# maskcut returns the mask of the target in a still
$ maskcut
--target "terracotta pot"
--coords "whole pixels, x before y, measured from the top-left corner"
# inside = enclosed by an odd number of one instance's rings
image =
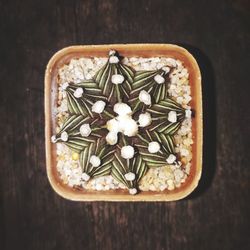
[[[73,46],[65,48],[57,52],[50,60],[47,66],[45,77],[45,134],[46,154],[47,174],[50,182],[54,190],[60,195],[67,199],[78,201],[168,201],[172,201],[181,199],[187,196],[197,187],[202,171],[202,135],[203,137],[202,109],[201,76],[199,67],[193,56],[185,48],[170,44],[114,44],[110,45],[101,45]],[[152,57],[159,56],[170,57],[181,60],[189,72],[189,79],[191,87],[191,93],[192,97],[191,106],[195,111],[195,116],[192,120],[192,130],[194,143],[192,147],[193,156],[190,174],[180,188],[177,188],[172,191],[166,190],[160,192],[144,191],[136,195],[132,195],[128,194],[127,190],[98,191],[82,190],[78,190],[70,187],[62,183],[56,168],[56,145],[51,143],[51,137],[55,132],[56,125],[55,112],[57,104],[57,80],[58,70],[63,64],[67,64],[72,58],[87,57],[93,56],[98,57],[107,57],[107,54],[110,49],[115,49],[122,55],[128,57],[140,56],[141,57]]]

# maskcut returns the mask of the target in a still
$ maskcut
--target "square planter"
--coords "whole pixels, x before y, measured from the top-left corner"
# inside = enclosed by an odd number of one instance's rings
[[[197,186],[201,176],[202,168],[202,113],[201,75],[198,64],[192,55],[185,49],[176,45],[166,44],[113,44],[111,45],[98,45],[76,46],[67,47],[57,52],[50,60],[47,66],[45,77],[45,133],[46,155],[47,174],[51,185],[56,192],[63,197],[70,200],[81,201],[172,201],[182,199],[191,193]],[[190,104],[192,109],[195,110],[195,115],[192,119],[192,130],[193,138],[192,151],[193,157],[192,159],[190,173],[185,182],[178,188],[171,191],[167,190],[159,192],[143,191],[136,195],[131,195],[125,190],[120,189],[107,191],[102,191],[80,190],[65,185],[60,178],[56,166],[56,145],[51,143],[51,137],[55,130],[56,126],[56,122],[57,92],[58,88],[57,79],[58,71],[60,67],[69,62],[72,58],[87,57],[106,57],[107,53],[111,49],[117,50],[122,56],[131,57],[137,56],[142,57],[151,57],[160,56],[169,57],[180,60],[188,70],[192,99]]]

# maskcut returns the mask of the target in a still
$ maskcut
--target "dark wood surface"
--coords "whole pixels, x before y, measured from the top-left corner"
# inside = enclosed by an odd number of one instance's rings
[[[249,83],[250,4],[248,0],[222,1],[189,0],[183,1],[170,0],[166,1],[96,1],[59,0],[37,1],[0,1],[0,89],[0,144],[0,249],[8,250],[17,249],[34,250],[67,249],[144,249],[207,250],[250,249],[249,224],[250,161],[249,142],[250,134]],[[54,52],[66,46],[76,44],[138,43],[141,42],[176,43],[188,48],[196,57],[201,67],[203,78],[204,117],[205,133],[203,175],[198,189],[189,197],[183,201],[167,203],[111,203],[105,202],[81,203],[66,201],[53,192],[48,182],[45,168],[43,92],[43,79],[46,64]]]

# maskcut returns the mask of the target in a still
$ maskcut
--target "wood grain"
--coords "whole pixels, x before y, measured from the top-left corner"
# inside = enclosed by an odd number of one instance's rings
[[[250,186],[250,156],[248,147],[250,135],[249,84],[249,64],[250,24],[249,1],[244,0],[198,1],[150,0],[104,1],[56,0],[44,1],[6,1],[0,0],[0,74],[1,78],[0,91],[0,130],[2,134],[0,142],[0,249],[8,250],[17,249],[47,250],[54,249],[179,249],[229,250],[250,248],[249,232],[250,210],[249,190]],[[168,203],[108,203],[104,202],[86,203],[77,203],[64,200],[53,192],[48,182],[45,169],[43,95],[43,79],[46,63],[55,51],[70,45],[79,44],[136,43],[139,42],[177,43],[191,50],[197,59],[203,75],[204,125],[204,161],[202,180],[198,190],[184,201]]]

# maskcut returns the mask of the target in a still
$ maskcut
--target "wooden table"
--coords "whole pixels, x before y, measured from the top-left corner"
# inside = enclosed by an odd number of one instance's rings
[[[6,250],[19,249],[24,250],[77,249],[140,249],[209,250],[250,249],[249,230],[250,192],[250,157],[249,146],[250,130],[249,87],[250,83],[249,44],[250,5],[248,0],[228,1],[207,1],[203,0],[191,1],[158,0],[152,1],[97,1],[60,0],[36,1],[32,0],[20,1],[15,0],[7,1],[0,0],[0,74],[1,78],[0,105],[0,130],[1,134],[0,169],[0,249]],[[61,198],[52,191],[46,176],[44,141],[43,80],[46,63],[54,52],[66,46],[74,44],[135,43],[139,42],[176,43],[189,49],[197,58],[203,74],[203,89],[205,124],[204,169],[201,182],[196,192],[183,201],[167,203],[109,203],[105,202],[85,203],[70,202]]]

